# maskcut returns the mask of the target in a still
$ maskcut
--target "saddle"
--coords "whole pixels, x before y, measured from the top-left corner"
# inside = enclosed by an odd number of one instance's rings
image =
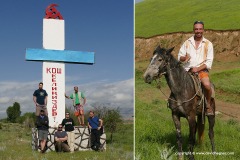
[[[205,104],[204,102],[206,101],[205,98],[204,94],[203,87],[199,78],[197,74],[193,74],[189,73],[190,74],[192,78],[194,83],[194,89],[195,87],[196,96],[198,97],[198,101],[197,105],[198,104],[196,109],[197,113],[198,115],[198,113],[202,113],[202,109]],[[213,83],[211,83],[211,87],[212,93],[211,97],[214,98],[215,98],[215,91],[214,87],[215,88]]]

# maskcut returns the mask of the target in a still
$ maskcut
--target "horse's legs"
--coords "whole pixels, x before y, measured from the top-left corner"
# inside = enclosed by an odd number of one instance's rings
[[[178,147],[178,158],[181,159],[182,159],[183,155],[182,150],[182,143],[181,128],[180,118],[179,116],[174,114],[175,113],[172,113],[172,117],[176,130],[177,141]]]
[[[188,116],[189,130],[190,134],[189,135],[189,150],[191,154],[189,157],[190,159],[194,159],[193,151],[195,143],[196,135],[195,137],[196,133],[196,125],[195,114],[191,114],[191,112],[189,118]]]
[[[208,134],[211,142],[212,148],[212,152],[215,152],[214,136],[214,130],[213,130],[215,122],[215,115],[211,115],[213,116],[208,116],[209,128],[209,133]],[[211,106],[213,109],[215,113],[215,100],[213,99],[211,100],[212,104],[211,102]]]

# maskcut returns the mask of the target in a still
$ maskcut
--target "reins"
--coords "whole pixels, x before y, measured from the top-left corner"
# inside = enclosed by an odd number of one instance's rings
[[[167,99],[175,102],[179,102],[178,101],[169,97],[169,98],[167,98],[168,96],[161,90],[160,83],[160,79],[158,82],[156,79],[157,87],[161,92]],[[200,90],[200,87],[198,87],[198,89],[195,94],[194,94],[192,98],[189,99],[182,102],[183,103],[181,104],[186,103],[194,99]]]
[[[158,79],[155,80],[157,84],[157,89],[158,87],[161,92],[167,99],[175,102],[178,103],[178,101],[169,97],[168,99],[168,97],[161,89],[160,84],[160,80],[161,76],[166,74],[166,72],[162,72],[164,73],[160,73],[158,77],[159,81],[156,80]],[[192,100],[196,97],[199,92],[201,88],[199,87],[202,85],[197,85],[199,86],[197,91],[196,92],[193,96],[193,97],[189,99],[182,102],[183,103],[181,104],[186,103]],[[176,65],[175,67],[171,68],[170,68],[169,72],[170,71],[176,68]],[[170,63],[166,63],[165,66],[166,66]],[[201,104],[202,99],[200,102]]]

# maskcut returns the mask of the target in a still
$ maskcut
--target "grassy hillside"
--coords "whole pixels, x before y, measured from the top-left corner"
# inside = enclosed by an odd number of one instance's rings
[[[143,61],[136,64],[135,81],[135,130],[135,151],[136,157],[142,160],[146,160],[150,159],[154,160],[161,159],[161,152],[167,151],[176,160],[177,145],[176,142],[176,131],[171,116],[171,110],[166,107],[167,105],[165,99],[166,99],[158,89],[154,83],[150,85],[145,83],[142,78],[147,62]],[[221,153],[228,154],[230,155],[216,155],[215,160],[226,160],[224,159],[235,160],[240,159],[240,152],[238,148],[240,147],[238,140],[240,137],[240,124],[236,121],[232,119],[225,121],[221,120],[221,115],[216,115],[216,122],[214,130],[215,132],[215,142],[216,152]],[[240,81],[235,78],[239,79],[240,69],[235,70],[231,69],[232,70],[227,70],[215,72],[211,76],[214,82],[218,86],[217,90],[222,90],[225,94],[225,98],[228,99],[235,96],[236,103],[238,103],[237,96],[239,96],[239,90],[236,86],[240,87]],[[198,153],[207,153],[211,152],[211,148],[210,141],[208,137],[208,124],[206,121],[205,128],[205,138],[204,142],[201,146],[197,144],[194,151]],[[187,120],[182,118],[181,123],[182,127],[183,147],[184,152],[188,152],[188,136],[189,132]],[[211,155],[195,155],[196,159],[206,160],[215,158]],[[162,90],[166,93],[168,89],[164,78],[162,78]],[[228,79],[224,80],[223,76],[228,76]]]
[[[204,21],[205,25],[205,29],[224,30],[235,29],[239,29],[240,23],[240,19],[239,12],[240,4],[239,0],[219,0],[203,1],[181,0],[183,1],[175,0],[145,0],[142,2],[136,4],[135,11],[135,37],[148,37],[160,34],[167,33],[183,31],[192,31],[192,25],[194,21],[199,20]]]
[[[94,160],[106,160],[110,159],[115,160],[133,160],[133,124],[125,124],[120,128],[118,129],[118,133],[113,134],[113,144],[107,143],[107,148],[106,152],[83,151],[79,151],[72,153],[74,154],[68,153],[63,153],[49,152],[45,154],[42,154],[36,151],[33,151],[31,147],[31,131],[23,127],[23,125],[7,123],[0,123],[0,160],[46,160],[67,159],[71,160],[75,159]],[[110,142],[108,134],[107,132],[107,142]]]

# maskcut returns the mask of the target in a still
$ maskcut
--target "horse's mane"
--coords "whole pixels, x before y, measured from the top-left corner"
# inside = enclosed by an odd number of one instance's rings
[[[182,66],[180,64],[182,63],[180,62],[170,53],[169,52],[170,62],[171,60],[170,64],[172,64],[172,67],[181,67],[182,69]]]
[[[158,53],[159,55],[163,55],[161,56],[165,59],[171,60],[169,61],[171,65],[171,67],[178,67],[182,63],[178,61],[171,53],[172,52],[164,48],[160,48],[160,47],[161,46],[157,47],[153,54]]]

